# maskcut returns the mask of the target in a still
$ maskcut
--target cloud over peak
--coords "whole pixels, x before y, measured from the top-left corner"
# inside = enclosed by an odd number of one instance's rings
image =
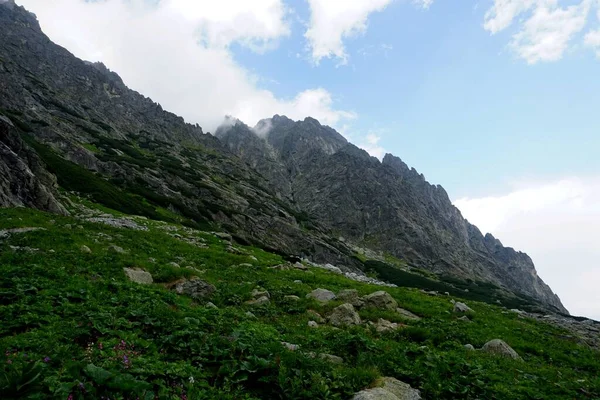
[[[331,94],[322,87],[306,88],[290,98],[282,98],[259,86],[260,79],[236,62],[229,47],[235,43],[259,52],[269,50],[290,33],[286,7],[282,0],[222,0],[215,2],[188,0],[162,0],[158,3],[144,0],[107,0],[96,2],[77,0],[19,0],[20,4],[37,14],[43,29],[52,40],[67,48],[81,59],[102,62],[121,75],[127,85],[160,102],[164,108],[183,116],[188,121],[200,124],[210,132],[217,128],[224,115],[234,115],[251,126],[266,115],[285,113],[297,119],[313,116],[333,125],[355,117],[354,113],[336,108]]]

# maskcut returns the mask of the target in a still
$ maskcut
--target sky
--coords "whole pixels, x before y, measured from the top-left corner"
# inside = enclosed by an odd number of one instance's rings
[[[506,245],[529,253],[541,275],[572,313],[600,320],[600,247],[596,240],[600,226],[600,135],[597,131],[600,99],[600,0],[110,0],[15,0],[37,15],[43,30],[53,40],[84,60],[100,61],[119,74],[128,85],[211,133],[228,114],[253,126],[258,120],[280,113],[296,120],[311,116],[332,127],[377,158],[391,152],[424,174],[430,182],[444,186],[455,204],[469,221],[492,233]]]

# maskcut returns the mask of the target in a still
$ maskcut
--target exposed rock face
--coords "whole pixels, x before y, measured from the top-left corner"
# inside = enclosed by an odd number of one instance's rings
[[[57,199],[56,186],[56,179],[46,170],[36,154],[23,143],[10,119],[0,115],[0,207],[25,206],[62,214],[68,214],[64,208]]]
[[[308,257],[317,262],[329,262],[344,266],[349,271],[359,272],[360,263],[353,261],[351,249],[331,236],[327,227],[313,220],[303,218],[287,199],[284,191],[279,192],[268,180],[233,154],[213,135],[205,134],[198,125],[187,124],[182,118],[163,110],[159,104],[127,88],[119,76],[101,64],[81,61],[61,47],[54,44],[42,33],[35,16],[10,1],[0,6],[0,114],[11,119],[16,128],[8,128],[2,123],[0,151],[0,205],[13,206],[23,205],[58,212],[65,212],[54,196],[55,179],[44,171],[43,164],[20,143],[19,134],[28,133],[36,142],[46,145],[51,153],[97,175],[106,182],[99,192],[109,187],[142,196],[154,207],[161,206],[197,223],[212,225],[217,230],[235,234],[236,241],[248,242],[284,254]],[[68,180],[55,171],[61,185]],[[140,215],[155,217],[151,209]],[[85,188],[66,188],[81,191]]]
[[[459,210],[453,206],[442,186],[429,184],[422,175],[391,154],[387,154],[381,162],[345,140],[341,135],[311,119],[295,122],[279,115],[260,122],[270,128],[266,137],[252,137],[253,131],[239,122],[232,127],[220,129],[217,134],[229,148],[266,177],[283,194],[291,199],[298,210],[316,218],[354,243],[374,250],[387,252],[406,260],[411,264],[438,273],[491,282],[512,291],[529,296],[559,311],[566,312],[559,299],[537,275],[532,261],[527,255],[505,247],[490,234],[485,235],[463,218]],[[241,150],[248,141],[252,142],[252,153]]]

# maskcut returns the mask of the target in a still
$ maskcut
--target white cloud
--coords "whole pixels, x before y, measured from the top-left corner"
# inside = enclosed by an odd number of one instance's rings
[[[87,2],[83,0],[19,0],[20,4],[37,14],[43,29],[49,37],[81,58],[93,61],[101,61],[121,75],[127,85],[159,102],[164,108],[183,116],[187,121],[200,123],[207,130],[214,130],[226,115],[235,115],[252,126],[260,119],[276,114],[288,113],[291,118],[300,119],[310,115],[334,125],[354,116],[352,113],[335,109],[331,95],[322,88],[304,90],[292,99],[279,99],[272,92],[259,88],[260,79],[236,63],[228,47],[236,43],[256,51],[264,51],[276,46],[278,41],[289,34],[290,30],[282,0],[221,0],[216,2],[187,0],[163,0],[152,4],[145,0],[108,0],[96,2]]]
[[[376,134],[371,132],[363,139],[358,146],[359,147],[366,151],[372,156],[382,160],[386,152],[386,150],[379,144],[381,137]]]
[[[598,58],[600,58],[600,29],[592,31],[591,31],[586,34],[584,40],[585,45],[594,49]],[[598,11],[597,17],[600,22],[600,11]]]
[[[485,13],[484,28],[493,34],[497,33],[509,27],[517,17],[526,14],[525,18],[519,21],[520,25],[519,31],[512,36],[510,47],[518,56],[531,64],[542,62],[556,61],[562,58],[570,43],[578,33],[582,31],[586,24],[594,0],[582,0],[578,3],[565,7],[560,6],[558,0],[495,0],[494,5]]]
[[[348,59],[343,40],[366,32],[368,18],[371,13],[381,11],[394,0],[346,0],[342,1],[330,0],[308,0],[311,14],[310,23],[305,35],[309,45],[313,61],[316,65],[324,58],[338,58],[343,65]]]
[[[413,0],[413,4],[423,8],[423,9],[427,9],[433,4],[434,0]]]
[[[456,200],[454,203],[468,220],[476,225],[484,232],[490,232],[500,239],[504,244],[526,252],[532,257],[540,274],[560,297],[567,308],[574,314],[583,315],[600,320],[600,293],[597,289],[597,285],[600,280],[600,248],[598,244],[598,232],[600,225],[600,177],[563,179],[543,184],[533,184],[513,190],[505,195],[471,199],[467,198]]]

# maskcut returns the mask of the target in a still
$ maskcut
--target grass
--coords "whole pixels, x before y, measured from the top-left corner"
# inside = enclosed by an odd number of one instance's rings
[[[402,321],[408,326],[393,333],[379,334],[365,326],[337,330],[324,324],[316,329],[307,327],[310,309],[325,315],[340,302],[322,305],[304,296],[317,286],[336,291],[353,288],[366,295],[382,288],[359,283],[323,270],[276,270],[267,268],[282,262],[282,257],[253,247],[242,247],[249,255],[237,255],[227,252],[227,244],[207,233],[174,225],[167,231],[163,222],[138,219],[149,231],[118,229],[27,209],[0,209],[0,228],[41,227],[45,229],[12,236],[0,243],[0,390],[3,399],[41,399],[45,398],[110,399],[349,399],[355,391],[368,387],[380,376],[393,376],[421,390],[424,399],[592,399],[600,397],[600,354],[564,338],[564,332],[483,302],[467,301],[475,311],[472,323],[460,321],[451,312],[452,306],[447,297],[431,297],[409,287],[385,288],[402,306],[422,317],[422,321]],[[217,291],[210,300],[218,310],[168,290],[163,284],[194,275],[216,286]],[[461,346],[468,342],[478,347],[495,337],[507,341],[524,359],[524,363],[468,351]],[[156,283],[143,287],[126,280],[122,267],[139,267],[151,272]],[[271,304],[257,309],[244,305],[257,285],[271,293]],[[360,310],[363,321],[384,318],[400,321],[397,316],[381,310]],[[341,365],[310,357],[309,352],[333,354],[345,358]],[[205,241],[207,248],[201,248],[178,239],[174,234]],[[281,340],[301,345],[300,351],[290,352],[281,345]],[[107,249],[113,243],[127,251],[119,255]],[[284,301],[284,295],[299,295],[298,302]],[[30,247],[36,251],[14,250],[8,246]],[[80,252],[81,245],[89,246],[91,253]],[[82,201],[87,207],[95,207],[89,200]],[[175,261],[181,268],[169,265]]]

